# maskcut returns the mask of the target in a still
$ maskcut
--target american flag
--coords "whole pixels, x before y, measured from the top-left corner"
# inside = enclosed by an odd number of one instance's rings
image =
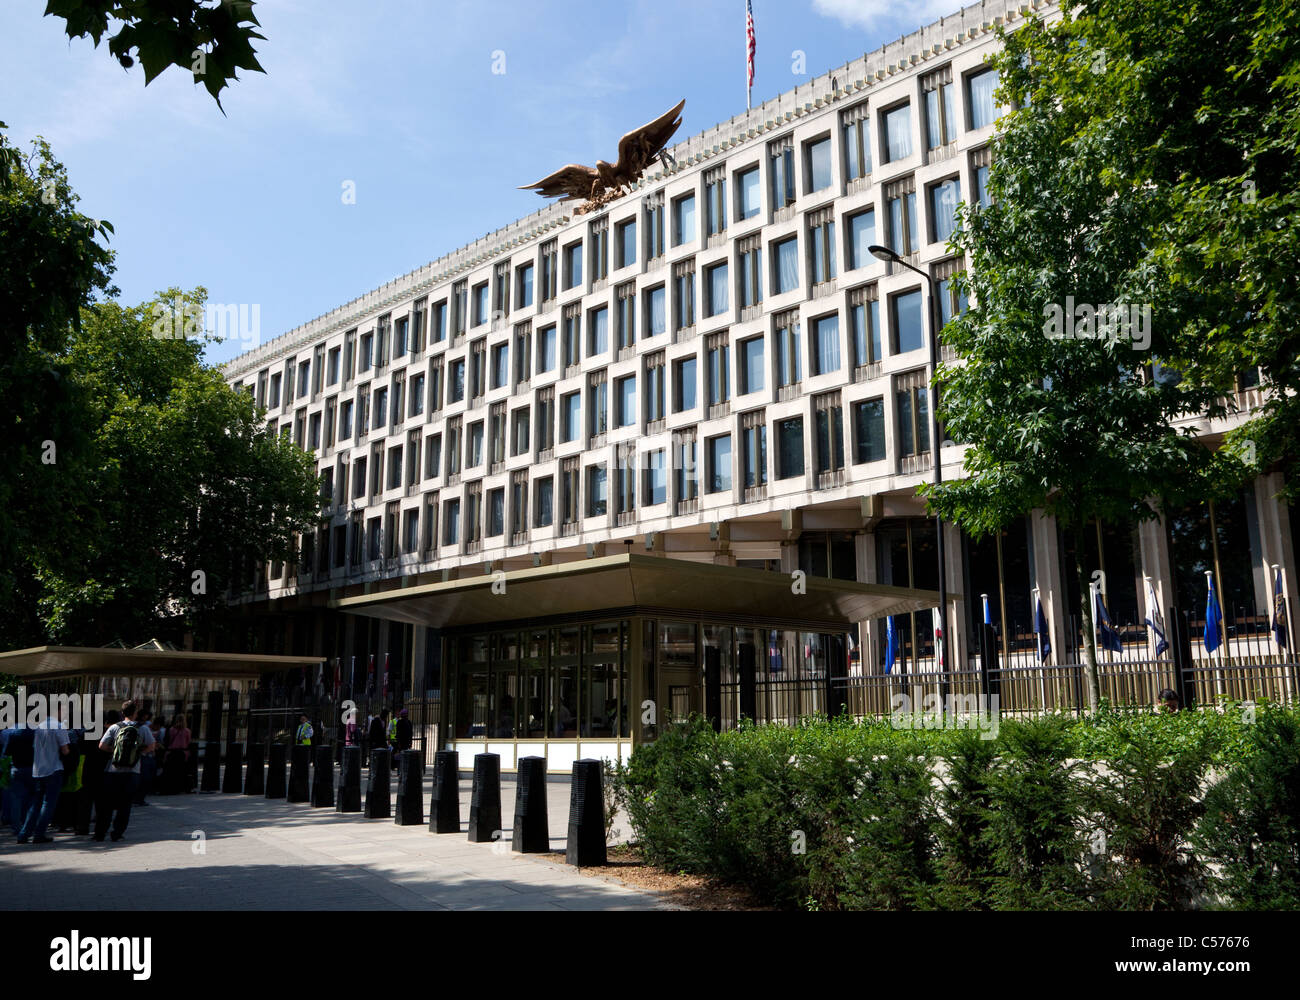
[[[747,11],[746,18],[747,56],[747,86],[751,88],[754,80],[755,67],[756,40],[752,8],[752,0],[746,0]]]

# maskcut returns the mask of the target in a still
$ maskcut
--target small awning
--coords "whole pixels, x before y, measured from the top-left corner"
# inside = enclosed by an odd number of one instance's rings
[[[285,656],[157,649],[137,649],[52,646],[48,645],[0,653],[0,672],[27,678],[43,679],[88,674],[118,676],[167,676],[197,678],[218,677],[258,677],[264,672],[298,668],[315,667],[323,661],[321,657]]]
[[[791,574],[628,553],[401,588],[331,601],[329,606],[352,614],[441,628],[636,609],[757,620],[779,627],[845,629],[858,621],[938,607],[937,592],[808,576],[797,594]]]

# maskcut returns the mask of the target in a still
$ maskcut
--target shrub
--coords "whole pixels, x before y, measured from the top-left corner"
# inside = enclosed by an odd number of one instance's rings
[[[1204,814],[1192,838],[1200,853],[1215,862],[1210,882],[1222,905],[1253,909],[1300,909],[1300,722],[1294,712],[1263,713],[1251,734],[1252,751],[1206,793]]]
[[[998,760],[998,747],[994,741],[982,739],[976,731],[959,732],[940,758],[940,787],[936,798],[941,820],[938,829],[940,879],[935,898],[936,905],[945,909],[987,909],[993,874],[990,844],[992,813],[991,779]]]

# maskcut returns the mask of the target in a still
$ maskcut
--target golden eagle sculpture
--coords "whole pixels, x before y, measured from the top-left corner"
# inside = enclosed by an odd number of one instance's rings
[[[669,111],[652,121],[624,135],[618,144],[618,161],[613,164],[598,159],[595,167],[568,164],[534,184],[520,186],[521,190],[535,190],[543,197],[561,197],[562,201],[584,200],[584,204],[574,211],[579,215],[601,208],[619,197],[636,182],[644,170],[659,156],[681,123],[681,113],[685,103],[684,99]]]

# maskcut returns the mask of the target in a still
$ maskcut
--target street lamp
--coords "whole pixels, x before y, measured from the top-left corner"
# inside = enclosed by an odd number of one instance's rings
[[[939,325],[935,312],[937,297],[934,280],[929,273],[907,262],[894,249],[881,245],[872,245],[867,248],[873,256],[884,262],[897,264],[922,276],[927,282],[929,295],[926,313],[930,330],[929,345],[930,351],[929,386],[930,433],[933,467],[933,480],[936,486],[942,484],[941,443],[937,413],[938,407],[938,392],[935,378],[939,359],[938,344]],[[948,690],[949,638],[946,625],[947,600],[945,548],[942,517],[936,513],[935,519],[940,601],[939,611],[940,633],[944,647],[944,660],[940,679],[942,700],[942,710],[946,711]]]

